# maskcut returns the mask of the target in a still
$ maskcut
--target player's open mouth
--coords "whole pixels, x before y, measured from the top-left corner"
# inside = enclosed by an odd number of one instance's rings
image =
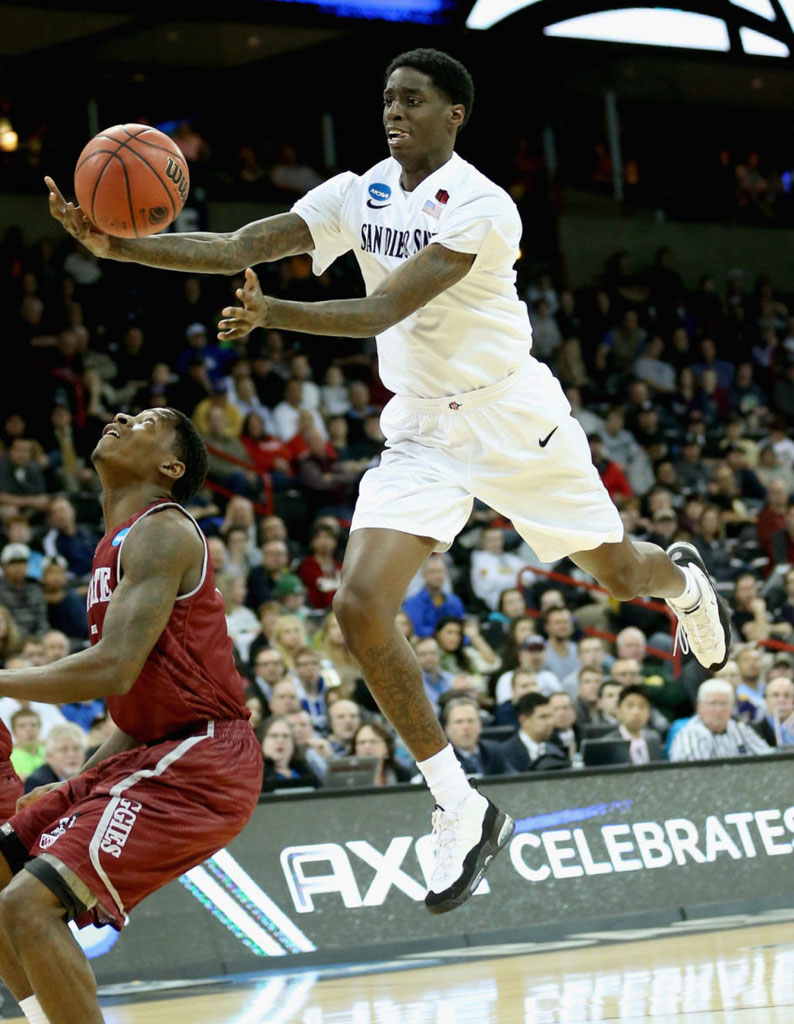
[[[408,138],[408,133],[394,129],[387,130],[387,138],[390,145],[398,143]]]
[[[104,428],[102,435],[103,438],[109,435],[113,436],[120,439],[120,435],[115,428]]]

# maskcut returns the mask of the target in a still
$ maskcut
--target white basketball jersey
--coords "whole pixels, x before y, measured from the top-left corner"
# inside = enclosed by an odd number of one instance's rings
[[[439,243],[452,250],[477,255],[471,269],[463,279],[377,338],[380,374],[385,387],[402,396],[433,398],[457,394],[495,383],[515,370],[530,352],[532,335],[526,305],[517,297],[514,266],[518,253],[522,222],[510,196],[457,154],[408,193],[400,185],[401,166],[390,157],[360,176],[347,171],[314,188],[291,208],[307,223],[313,239],[313,270],[319,276],[342,253],[354,251],[369,295],[398,265],[430,243]]]

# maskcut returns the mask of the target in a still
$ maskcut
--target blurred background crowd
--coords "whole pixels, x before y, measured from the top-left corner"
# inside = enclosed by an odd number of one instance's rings
[[[448,554],[432,556],[409,590],[399,624],[416,650],[431,699],[463,764],[472,775],[555,769],[595,762],[594,739],[615,739],[633,762],[753,753],[789,742],[794,698],[794,504],[794,296],[765,275],[751,281],[738,269],[719,281],[708,273],[685,281],[671,248],[660,248],[650,265],[635,265],[630,251],[604,252],[602,270],[592,282],[562,280],[553,266],[538,263],[518,281],[533,324],[533,354],[553,367],[590,442],[592,458],[631,535],[665,546],[678,537],[694,542],[733,609],[733,655],[716,683],[673,648],[670,619],[658,602],[613,603],[567,560],[545,566],[496,511],[476,503],[469,523]],[[216,323],[240,279],[172,274],[97,260],[66,236],[29,245],[13,227],[0,243],[0,297],[7,312],[5,333],[16,371],[0,379],[0,656],[6,666],[49,663],[86,644],[85,594],[94,546],[102,532],[100,496],[89,456],[103,427],[115,413],[168,404],[192,416],[211,453],[208,484],[189,507],[204,532],[266,764],[265,790],[369,781],[390,785],[416,777],[410,757],[378,713],[331,610],[359,481],[383,450],[378,414],[390,397],[380,381],[374,340],[331,339],[263,330],[236,344],[217,342]],[[4,698],[0,715],[14,731],[15,763],[30,785],[65,776],[111,725],[102,704],[28,707]],[[360,279],[349,257],[316,279],[306,256],[258,268],[264,290],[292,300],[360,294]],[[358,776],[350,756],[368,759]],[[316,183],[306,174],[295,193]]]

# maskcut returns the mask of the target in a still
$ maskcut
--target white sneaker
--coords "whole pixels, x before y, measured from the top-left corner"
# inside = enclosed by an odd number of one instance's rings
[[[507,844],[515,828],[515,821],[473,788],[471,793],[455,813],[449,813],[437,807],[432,816],[435,863],[425,903],[429,912],[435,914],[445,913],[464,903],[471,896],[498,852]]]
[[[701,594],[701,600],[691,610],[683,610],[670,600],[665,601],[679,619],[675,638],[674,652],[679,646],[685,654],[691,651],[700,664],[710,672],[717,672],[728,662],[731,632],[730,615],[726,604],[717,592],[699,552],[693,545],[685,542],[676,542],[667,549],[667,553],[673,562],[681,568],[686,567],[697,581]]]

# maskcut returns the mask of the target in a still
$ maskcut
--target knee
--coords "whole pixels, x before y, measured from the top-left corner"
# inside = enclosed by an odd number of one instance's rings
[[[333,609],[347,646],[352,650],[361,642],[362,638],[374,633],[382,633],[393,628],[396,609],[391,608],[388,602],[383,599],[383,595],[353,582],[343,583],[334,596]]]
[[[627,601],[643,593],[642,573],[637,565],[617,565],[604,575],[599,582],[608,592],[611,597],[618,601]]]
[[[0,928],[12,942],[18,940],[22,934],[34,928],[37,916],[24,893],[24,886],[13,882],[0,891]]]

